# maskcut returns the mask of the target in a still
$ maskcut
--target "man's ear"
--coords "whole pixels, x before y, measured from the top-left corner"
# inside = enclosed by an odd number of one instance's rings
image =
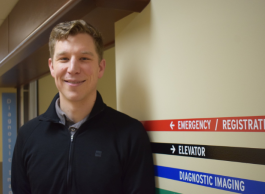
[[[52,58],[49,58],[48,61],[48,63],[51,75],[52,75],[53,78],[54,76],[54,66],[53,68]]]
[[[105,58],[104,60],[103,58],[99,64],[99,71],[98,78],[101,78],[103,75],[105,70],[106,64]]]

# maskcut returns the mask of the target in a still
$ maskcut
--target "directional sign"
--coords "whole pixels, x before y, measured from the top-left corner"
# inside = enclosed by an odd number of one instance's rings
[[[211,118],[205,118],[183,119],[163,120],[143,121],[142,122],[144,126],[147,131],[191,131],[217,132],[265,132],[265,116],[253,116],[251,117],[233,117]]]
[[[12,194],[11,187],[11,164],[14,146],[15,146],[16,136],[17,125],[16,116],[16,94],[14,93],[3,93],[2,96],[2,123],[3,155],[3,194]]]
[[[238,162],[247,163],[257,164],[261,164],[265,165],[265,149],[246,148],[234,147],[219,146],[199,145],[182,144],[160,143],[151,143],[152,152],[158,154],[176,155],[181,156],[190,157],[205,158],[219,160]]]
[[[249,194],[264,194],[265,182],[251,180],[234,177],[226,176],[195,171],[190,171],[190,170],[174,168],[155,165],[155,176],[174,180],[202,186],[209,187],[216,189],[228,191],[236,193]]]

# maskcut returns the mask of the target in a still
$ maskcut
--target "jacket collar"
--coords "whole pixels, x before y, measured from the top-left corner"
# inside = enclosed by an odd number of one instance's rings
[[[50,105],[47,110],[44,114],[40,115],[40,120],[54,122],[59,123],[60,120],[57,114],[55,107],[56,100],[59,98],[59,93],[57,93],[53,99]],[[97,90],[97,95],[95,103],[90,114],[88,119],[92,118],[93,117],[102,111],[107,106],[104,103],[102,98],[99,92]]]

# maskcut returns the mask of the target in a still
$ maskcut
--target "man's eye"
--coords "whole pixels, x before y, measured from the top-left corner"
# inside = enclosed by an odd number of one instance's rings
[[[81,60],[90,60],[90,59],[86,57],[82,57]]]
[[[68,58],[65,57],[63,58],[58,59],[61,61],[68,61]]]

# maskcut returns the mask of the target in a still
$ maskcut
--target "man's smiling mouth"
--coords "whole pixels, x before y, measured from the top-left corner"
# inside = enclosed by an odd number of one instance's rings
[[[77,84],[85,82],[87,80],[78,81],[64,80],[64,81],[68,83]]]

